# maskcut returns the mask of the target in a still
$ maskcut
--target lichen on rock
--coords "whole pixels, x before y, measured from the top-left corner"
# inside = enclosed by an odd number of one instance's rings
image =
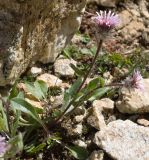
[[[79,27],[81,22],[81,16],[85,6],[87,0],[52,0],[54,1],[46,0],[20,0],[6,0],[4,1],[0,0],[0,71],[1,75],[0,80],[0,87],[11,83],[21,75],[32,62],[40,61],[43,63],[53,62],[58,55],[64,47],[68,44],[72,37]]]

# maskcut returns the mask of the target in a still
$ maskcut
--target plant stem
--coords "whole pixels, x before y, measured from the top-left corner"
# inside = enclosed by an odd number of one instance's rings
[[[109,87],[120,87],[124,85],[121,83],[111,83],[113,84],[105,85],[104,88]],[[83,96],[81,97],[84,98],[88,96],[98,89],[102,88],[99,86],[95,88]],[[66,114],[70,114],[73,113],[73,112],[77,107],[81,105],[79,100],[78,104],[77,102],[73,109],[69,112]],[[81,102],[82,102],[82,101],[81,100]]]
[[[101,39],[98,45],[96,53],[90,67],[83,79],[83,80],[76,92],[76,95],[78,94],[82,88],[85,83],[87,78],[89,77],[92,70],[95,64],[97,58],[101,49],[103,43],[103,39],[102,41]],[[61,120],[70,107],[75,101],[76,100],[76,96],[75,96],[70,102],[64,111],[55,121],[57,123]]]

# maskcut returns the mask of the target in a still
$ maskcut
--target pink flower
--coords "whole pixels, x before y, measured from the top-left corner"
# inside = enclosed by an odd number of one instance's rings
[[[8,148],[8,144],[6,142],[4,137],[0,136],[0,157],[2,157],[4,155]]]
[[[141,89],[139,90],[144,90],[143,78],[142,77],[139,71],[138,70],[134,70],[134,71],[131,77],[126,78],[124,85],[127,87],[132,88]]]
[[[97,16],[93,17],[92,18],[95,24],[96,24],[96,28],[98,33],[101,34],[102,38],[103,38],[113,29],[117,26],[120,22],[119,18],[117,14],[110,12],[112,11],[107,12],[105,11],[101,11],[98,13],[97,11]]]

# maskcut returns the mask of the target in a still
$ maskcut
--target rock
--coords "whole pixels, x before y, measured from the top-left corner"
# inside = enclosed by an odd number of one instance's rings
[[[61,106],[63,104],[63,100],[64,96],[63,94],[58,96],[52,97],[53,99],[52,104],[51,102],[52,108],[56,108]]]
[[[74,144],[81,147],[86,148],[87,148],[87,144],[82,140],[78,139],[79,140],[76,140],[72,143]]]
[[[71,119],[67,119],[61,123],[62,127],[65,129],[66,129],[68,135],[71,136],[78,136],[82,135],[83,131],[83,127],[82,123],[76,123],[78,124],[74,123]]]
[[[114,108],[114,101],[110,100],[112,99],[106,98],[104,98],[100,100],[95,100],[93,103],[93,107],[98,107],[101,111],[105,110],[103,111],[111,110],[111,112]]]
[[[111,72],[105,72],[103,75],[103,76],[105,79],[105,83],[108,84],[112,83],[112,82],[114,78],[110,73]]]
[[[82,13],[84,12],[84,8],[86,4],[86,0],[58,0],[60,1],[55,0],[49,1],[41,0],[37,0],[23,1],[18,0],[14,1],[7,0],[3,1],[0,1],[0,53],[0,86],[12,83],[21,75],[32,62],[40,61],[43,63],[53,62],[57,56],[62,50],[70,41],[75,32],[77,31],[80,25]]]
[[[75,115],[73,119],[74,124],[75,123],[79,123],[83,121],[87,114],[87,112],[85,108],[83,107],[80,107],[76,108],[76,110],[72,113]]]
[[[45,82],[48,86],[49,87],[60,86],[62,84],[62,80],[61,80],[57,77],[53,75],[46,73],[43,74],[37,77],[37,80],[41,80]]]
[[[139,0],[139,8],[142,15],[142,16],[144,16],[146,19],[149,19],[149,11],[148,11],[148,6],[149,6],[147,1],[144,0]],[[148,6],[147,5],[148,5]]]
[[[114,72],[114,77],[119,77],[117,76],[121,77],[119,76],[124,76],[128,74],[129,72],[129,70],[125,68],[119,69],[121,68],[115,67]]]
[[[101,113],[104,112],[108,112],[112,110],[113,110],[114,106],[114,102],[111,100],[107,98],[106,98],[99,100],[95,100],[93,103],[93,107],[91,108],[89,112],[90,112],[90,114],[88,118],[87,119],[87,123],[91,125],[91,126],[97,128],[95,129],[101,130],[101,129],[106,127],[106,125],[103,114]]]
[[[43,109],[43,103],[38,101],[30,100],[32,99],[25,98],[25,100],[33,106],[40,109]]]
[[[132,36],[134,38],[135,37],[139,37],[141,35],[141,31],[143,31],[145,27],[144,28],[144,23],[142,22],[136,21],[138,20],[134,20],[132,21],[125,27],[121,30],[121,35],[125,38],[123,39],[132,40]]]
[[[129,24],[132,20],[132,15],[129,11],[125,10],[124,10],[119,14],[120,20],[120,22],[117,28],[118,29],[120,29],[124,27]]]
[[[30,74],[35,77],[40,74],[42,73],[42,68],[34,67],[32,67],[29,72],[29,74]]]
[[[121,93],[121,98],[116,104],[117,109],[122,113],[127,113],[131,114],[138,113],[148,113],[149,111],[149,97],[148,99],[149,95],[149,79],[144,79],[144,85],[145,91],[141,91],[137,89],[132,89],[122,88]]]
[[[144,30],[142,34],[142,36],[140,42],[143,46],[149,49],[149,28],[148,28]]]
[[[100,5],[107,7],[115,7],[116,5],[119,1],[120,0],[87,0],[87,3],[90,3],[95,2]]]
[[[36,97],[33,95],[32,94],[28,89],[24,83],[18,83],[17,86],[18,89],[22,91],[24,91],[25,97],[29,99],[34,101],[38,101],[37,97]]]
[[[82,123],[78,123],[80,124],[76,124],[71,130],[67,130],[70,132],[68,132],[70,136],[71,134],[73,137],[73,135],[77,136],[82,134],[83,130],[83,128]]]
[[[66,77],[72,78],[74,75],[74,71],[71,67],[71,63],[72,64],[76,66],[77,62],[72,59],[71,60],[69,59],[59,58],[61,59],[57,59],[54,64],[54,68],[55,72],[56,75],[61,77],[65,77],[68,78]]]
[[[89,160],[103,160],[104,156],[104,154],[102,150],[97,150],[93,151],[88,159]]]
[[[148,160],[149,158],[149,133],[149,128],[137,125],[131,121],[127,120],[126,121],[118,120],[116,121],[114,121],[108,124],[107,127],[100,131],[95,134],[94,144],[95,143],[96,144],[106,152],[112,159],[117,160]]]
[[[137,123],[146,127],[149,126],[149,120],[144,119],[142,118],[143,119],[139,119],[138,118]]]

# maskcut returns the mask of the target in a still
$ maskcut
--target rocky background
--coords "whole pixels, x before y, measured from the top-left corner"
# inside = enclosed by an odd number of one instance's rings
[[[35,79],[44,81],[51,90],[56,86],[58,90],[49,98],[49,104],[50,108],[58,108],[63,104],[64,90],[70,87],[70,85],[76,77],[75,73],[71,66],[78,66],[82,63],[89,63],[90,59],[88,55],[85,60],[69,59],[64,56],[65,52],[56,59],[57,56],[68,43],[77,45],[79,49],[83,46],[90,48],[96,44],[90,20],[91,16],[88,13],[96,14],[96,11],[103,10],[112,10],[117,12],[121,19],[121,23],[104,45],[102,52],[105,53],[117,52],[127,56],[139,52],[147,61],[142,71],[148,72],[149,38],[149,4],[148,0],[128,0],[124,1],[116,0],[86,0],[69,0],[59,1],[53,0],[52,2],[40,0],[23,1],[19,1],[0,0],[0,45],[1,49],[0,56],[0,74],[1,72],[0,83],[1,86],[12,83],[17,78],[26,71],[25,76],[29,76]],[[68,119],[62,123],[58,131],[62,136],[66,144],[72,144],[80,146],[89,151],[88,160],[149,160],[149,78],[144,78],[145,91],[131,90],[123,88],[113,96],[105,97],[90,102],[86,102],[84,106],[78,107],[75,113]],[[66,153],[59,145],[49,152],[42,153],[42,159],[59,160],[75,160]],[[120,69],[114,66],[114,72],[108,63],[109,72],[104,72],[102,76],[107,80],[106,83],[108,84],[123,76],[129,72],[127,68]],[[43,108],[44,104],[31,96],[31,94],[23,83],[19,83],[18,88],[25,93],[26,100],[31,104],[38,108]],[[79,34],[75,34],[80,25],[80,34],[87,34],[92,38],[88,44],[88,39],[82,38]],[[72,53],[76,54],[76,50],[71,49]],[[53,62],[52,65],[43,63]],[[84,12],[86,4],[86,12]]]

